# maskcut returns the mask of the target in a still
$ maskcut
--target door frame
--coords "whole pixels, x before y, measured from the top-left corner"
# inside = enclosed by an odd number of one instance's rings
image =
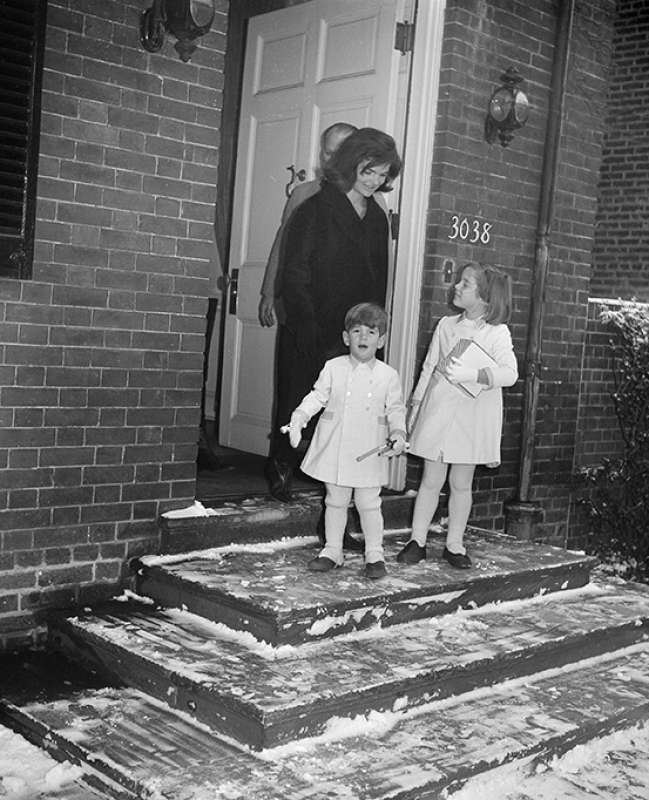
[[[446,0],[417,0],[415,19],[415,32],[409,95],[418,99],[417,103],[407,102],[400,214],[400,230],[395,259],[395,280],[392,302],[392,319],[406,320],[404,325],[391,325],[388,358],[390,363],[400,374],[406,397],[410,392],[413,384],[419,326],[422,277],[433,148],[435,133]],[[215,234],[218,253],[225,271],[229,262],[229,244],[232,219],[236,158],[247,28],[249,17],[297,4],[281,0],[238,0],[230,3],[228,18],[228,41],[224,65],[224,91],[216,197]],[[406,474],[406,459],[392,459],[389,488],[399,490],[404,489]],[[222,306],[219,324],[219,365],[216,392],[217,403],[220,403],[225,315]],[[430,165],[428,169],[421,169],[421,164]]]
[[[392,317],[387,357],[389,362],[399,373],[406,399],[412,390],[415,376],[416,357],[419,329],[421,293],[434,140],[436,127],[446,0],[418,0],[409,95],[417,98],[417,103],[407,102],[401,197],[399,235],[395,260]],[[396,458],[391,460],[389,488],[400,491],[406,486],[407,458]],[[395,325],[393,320],[403,320],[405,324]]]

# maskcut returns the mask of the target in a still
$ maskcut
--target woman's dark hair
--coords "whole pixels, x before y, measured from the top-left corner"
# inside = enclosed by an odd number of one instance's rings
[[[508,322],[510,318],[512,307],[511,277],[502,271],[488,265],[484,265],[478,262],[467,262],[458,269],[453,284],[449,289],[448,302],[452,309],[459,310],[453,303],[455,286],[461,279],[465,269],[470,268],[474,271],[477,283],[478,295],[487,305],[484,317],[485,322],[495,325]]]
[[[389,191],[392,183],[401,170],[401,159],[397,151],[394,139],[389,135],[379,130],[372,128],[361,128],[347,137],[339,146],[323,169],[324,177],[345,193],[351,189],[357,178],[357,169],[360,163],[366,162],[365,167],[370,168],[382,165],[388,165],[388,176],[378,191]]]

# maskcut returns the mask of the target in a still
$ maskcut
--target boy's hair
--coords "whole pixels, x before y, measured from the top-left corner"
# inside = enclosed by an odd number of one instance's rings
[[[398,176],[401,169],[401,160],[396,148],[396,144],[391,136],[377,129],[366,127],[357,130],[348,136],[338,147],[323,170],[324,177],[345,193],[352,188],[357,179],[357,168],[361,163],[366,162],[365,169],[386,164],[388,168],[387,176],[379,191],[390,191],[393,180]]]
[[[344,326],[345,331],[350,331],[355,325],[364,325],[371,328],[377,328],[380,335],[384,335],[387,331],[388,317],[387,313],[382,307],[377,304],[369,302],[365,302],[356,305],[349,309],[345,315]]]
[[[488,305],[484,317],[485,321],[490,324],[495,325],[509,322],[512,308],[512,299],[511,280],[510,276],[500,270],[488,265],[484,265],[477,262],[467,262],[458,269],[453,283],[449,290],[449,305],[456,310],[460,310],[453,303],[455,286],[460,279],[465,269],[471,267],[475,272],[479,297]]]

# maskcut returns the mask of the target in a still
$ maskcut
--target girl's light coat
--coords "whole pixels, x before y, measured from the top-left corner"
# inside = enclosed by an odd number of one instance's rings
[[[374,448],[384,445],[389,437],[399,432],[405,436],[405,410],[400,379],[396,371],[381,361],[375,360],[369,364],[359,363],[346,354],[326,362],[312,390],[302,401],[298,409],[310,418],[323,408],[310,445],[301,466],[302,471],[320,481],[351,487],[369,487],[385,485],[388,481],[388,457],[375,454],[359,462],[356,458]]]
[[[441,318],[434,332],[418,383],[412,395],[412,402],[420,404],[410,436],[410,453],[432,460],[441,459],[446,463],[499,465],[500,451],[503,412],[501,387],[512,386],[519,376],[509,328],[504,324],[492,325],[481,320],[469,320],[463,315]],[[460,339],[472,339],[491,355],[498,365],[490,369],[490,385],[474,399],[443,377],[443,362]]]

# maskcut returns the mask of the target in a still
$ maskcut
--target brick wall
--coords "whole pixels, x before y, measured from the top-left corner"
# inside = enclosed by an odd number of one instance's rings
[[[218,0],[215,23],[188,64],[179,59],[170,37],[159,54],[149,54],[139,45],[138,20],[147,0],[49,0],[43,91],[35,257],[32,281],[0,280],[0,642],[29,638],[42,607],[89,601],[113,591],[130,556],[156,547],[158,513],[193,501],[201,390],[208,283],[213,264],[213,225],[227,4]]]
[[[600,198],[593,254],[592,295],[611,298],[649,300],[649,270],[646,265],[649,254],[649,229],[646,223],[649,212],[649,148],[647,144],[647,120],[649,113],[649,53],[647,47],[649,32],[649,0],[619,0],[614,43],[614,66],[612,71],[606,119],[606,132],[599,192]]]
[[[498,265],[512,275],[515,308],[511,325],[522,378],[525,371],[525,355],[541,180],[555,34],[556,3],[466,2],[451,0],[447,5],[441,81],[441,92],[435,146],[421,310],[419,355],[422,359],[435,321],[446,311],[445,264],[476,260]],[[601,154],[603,119],[615,0],[600,0],[590,3],[577,3],[570,59],[566,109],[552,228],[542,345],[543,365],[536,434],[531,499],[543,506],[544,520],[538,531],[543,539],[563,544],[568,537],[571,476],[577,424],[582,347],[587,326],[592,234],[595,220],[597,179]],[[472,521],[485,527],[504,528],[503,503],[517,496],[523,385],[505,390],[505,419],[501,466],[496,470],[478,469]],[[485,142],[483,132],[486,105],[502,71],[514,65],[525,80],[523,86],[531,101],[530,119],[507,148]],[[471,244],[449,239],[452,214],[492,224],[490,242]],[[408,484],[416,483],[413,466]]]

